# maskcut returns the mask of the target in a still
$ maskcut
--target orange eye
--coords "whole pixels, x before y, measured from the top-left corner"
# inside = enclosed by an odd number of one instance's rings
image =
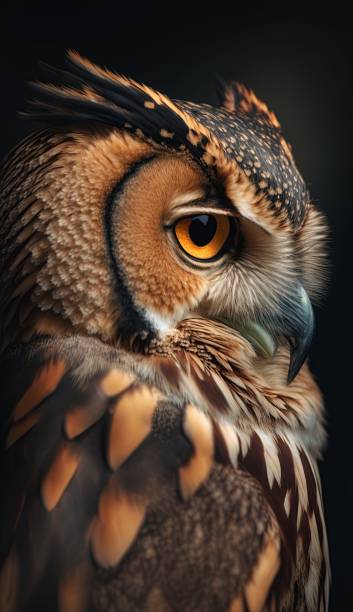
[[[191,257],[201,260],[210,260],[219,256],[224,252],[224,248],[230,235],[231,225],[228,215],[217,215],[201,214],[195,216],[185,217],[176,222],[174,226],[174,230],[177,241],[183,250]]]

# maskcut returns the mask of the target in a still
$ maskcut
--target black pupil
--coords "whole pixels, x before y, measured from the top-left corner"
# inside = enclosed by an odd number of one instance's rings
[[[207,245],[213,238],[216,232],[217,226],[217,222],[214,216],[207,215],[200,215],[193,217],[189,227],[189,234],[192,241],[195,245],[201,247]]]

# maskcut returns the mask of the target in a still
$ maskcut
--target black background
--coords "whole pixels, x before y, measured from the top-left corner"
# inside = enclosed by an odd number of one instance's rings
[[[352,55],[353,37],[352,20],[337,2],[326,8],[307,3],[288,7],[253,3],[247,7],[237,2],[188,2],[173,0],[161,4],[128,0],[111,2],[99,1],[83,6],[51,2],[51,14],[45,2],[21,4],[15,2],[3,10],[0,33],[1,117],[0,155],[30,130],[30,125],[18,119],[17,111],[24,108],[27,93],[25,81],[40,77],[38,59],[62,66],[65,48],[74,48],[96,61],[151,85],[173,97],[215,103],[215,75],[236,78],[252,88],[278,115],[287,138],[292,145],[297,162],[309,185],[312,197],[327,214],[331,230],[330,258],[332,263],[331,279],[328,293],[317,313],[317,330],[311,353],[311,365],[326,398],[329,438],[322,471],[333,571],[332,610],[353,610],[353,554],[351,521],[353,516],[352,332],[350,289],[352,281],[352,117],[353,104]]]

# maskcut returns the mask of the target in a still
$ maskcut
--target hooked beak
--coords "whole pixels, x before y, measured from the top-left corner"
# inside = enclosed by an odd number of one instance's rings
[[[295,307],[296,316],[293,322],[293,330],[288,338],[290,345],[290,358],[287,381],[289,385],[295,378],[302,366],[306,358],[312,341],[314,330],[314,314],[310,300],[303,286],[300,285],[299,289],[298,302]]]
[[[270,359],[274,357],[278,344],[275,338],[282,337],[286,338],[290,346],[290,358],[287,379],[287,384],[291,383],[299,372],[307,356],[314,333],[314,315],[310,300],[303,286],[299,284],[291,298],[282,305],[281,313],[274,317],[270,331],[266,324],[249,320],[245,322],[231,321],[222,317],[216,317],[219,321],[237,330],[252,344],[258,354]]]

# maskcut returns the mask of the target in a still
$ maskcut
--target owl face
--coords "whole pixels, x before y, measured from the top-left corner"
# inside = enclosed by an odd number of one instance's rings
[[[42,98],[36,105],[35,114],[53,125],[27,138],[4,164],[2,198],[7,217],[3,227],[4,253],[1,275],[7,293],[0,306],[4,315],[3,344],[16,327],[25,335],[37,331],[76,332],[97,336],[105,341],[145,350],[151,339],[169,332],[184,319],[197,314],[235,328],[242,332],[266,358],[271,359],[279,343],[291,347],[289,379],[294,378],[305,358],[312,335],[313,319],[310,298],[317,294],[321,285],[322,254],[325,226],[319,213],[313,208],[274,115],[250,92],[234,85],[225,89],[222,109],[171,100],[146,87],[93,66],[75,55],[70,58],[72,73],[63,74],[67,87],[35,85]]]

